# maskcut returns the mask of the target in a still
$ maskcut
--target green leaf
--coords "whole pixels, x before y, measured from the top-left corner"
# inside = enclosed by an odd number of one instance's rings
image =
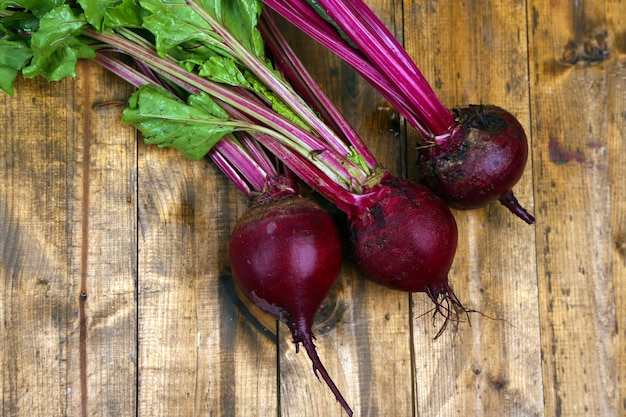
[[[231,53],[230,46],[223,41],[217,29],[224,29],[251,51],[264,60],[264,42],[256,28],[260,6],[257,0],[217,0],[201,2],[206,12],[220,24],[220,28],[215,28],[183,0],[140,0],[143,7],[152,14],[144,17],[144,27],[152,32],[156,40],[157,51],[162,56],[168,54],[174,57],[189,70],[197,69],[201,75],[215,81],[248,88],[241,65]]]
[[[43,16],[48,12],[63,4],[64,4],[64,0],[44,0],[46,1],[38,0],[0,0],[0,10],[6,10],[9,6],[21,8],[24,8],[25,10],[30,12],[39,18]]]
[[[148,29],[155,36],[157,52],[163,57],[173,48],[179,46],[191,48],[195,47],[193,40],[205,45],[211,45],[212,49],[217,49],[223,56],[229,56],[228,52],[220,45],[221,41],[206,22],[189,6],[184,1],[174,0],[165,1],[155,0],[140,0],[141,5],[152,14],[145,17],[143,23],[144,28]]]
[[[32,53],[29,47],[25,41],[11,41],[0,39],[0,88],[8,94],[13,96],[13,84],[19,72],[32,56]]]
[[[237,65],[235,59],[214,56],[203,62],[199,67],[198,71],[200,75],[216,82],[247,88],[251,87],[250,86],[244,74]]]
[[[259,57],[264,57],[264,42],[257,28],[258,21],[262,8],[262,3],[257,0],[199,0],[199,2],[208,13],[218,21],[223,23],[226,28],[251,51]]]
[[[213,116],[218,119],[226,120],[230,120],[230,115],[218,104],[208,95],[204,93],[200,93],[188,97],[187,101],[190,106],[200,109],[208,114]]]
[[[31,78],[38,76],[42,76],[52,81],[57,81],[68,76],[75,76],[75,69],[78,59],[85,58],[93,58],[96,54],[86,41],[79,37],[86,23],[82,13],[75,11],[68,5],[63,5],[48,12],[41,18],[38,30],[32,34],[31,46],[34,56],[29,65],[23,68],[22,72],[24,77]]]
[[[121,27],[138,27],[142,24],[141,12],[142,10],[137,0],[111,0],[107,1],[97,0],[79,0],[79,4],[82,6],[87,21],[99,31]]]
[[[111,29],[125,26],[126,27],[140,27],[142,24],[142,16],[143,10],[139,5],[137,0],[123,0],[118,6],[109,8],[106,12],[104,16],[103,28]]]
[[[226,113],[206,95],[191,96],[188,104],[181,101],[174,95],[163,88],[146,85],[133,94],[129,100],[129,106],[123,113],[123,121],[137,128],[144,136],[144,141],[148,144],[156,144],[159,148],[172,147],[178,149],[188,158],[194,160],[201,160],[206,154],[223,136],[236,130],[238,126],[230,121]]]
[[[0,19],[0,34],[5,34],[2,37],[6,39],[7,36],[11,36],[16,38],[23,37],[23,40],[29,39],[30,34],[39,28],[39,19],[31,13],[20,11],[11,11]]]
[[[183,0],[139,0],[141,5],[152,14],[144,18],[144,27],[151,31],[157,38],[157,49],[162,56],[172,48],[190,41],[197,41],[206,45],[210,45],[223,56],[229,57],[228,48],[222,44],[222,39],[215,32],[209,23],[200,16]],[[257,0],[199,0],[198,2],[208,14],[212,17],[253,53],[260,57],[264,57],[264,42],[256,26],[261,12],[261,3]]]
[[[215,82],[245,88],[261,96],[275,111],[304,128],[309,129],[303,121],[262,82],[230,52],[237,50],[222,41],[221,34],[227,32],[258,58],[259,64],[273,70],[272,66],[264,57],[264,42],[256,26],[261,12],[261,3],[257,0],[189,0],[198,2],[210,17],[206,18],[198,13],[184,0],[139,0],[142,6],[152,14],[144,17],[144,27],[155,35],[157,52],[162,56],[167,54],[176,59],[187,71],[194,72]],[[276,79],[284,79],[279,73],[274,71]],[[212,28],[211,24],[221,26]]]

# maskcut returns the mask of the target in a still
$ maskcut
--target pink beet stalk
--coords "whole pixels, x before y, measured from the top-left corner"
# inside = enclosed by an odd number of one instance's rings
[[[418,163],[422,180],[451,206],[460,209],[478,208],[498,200],[514,214],[531,225],[535,218],[520,205],[510,190],[519,180],[525,168],[527,157],[527,140],[523,129],[510,113],[494,106],[481,106],[481,123],[476,123],[475,106],[450,111],[438,98],[423,75],[399,42],[367,5],[361,0],[262,0],[266,5],[346,61],[389,101],[423,137]],[[474,141],[475,137],[494,142],[488,149],[499,151],[494,154],[483,152],[488,148]],[[465,153],[464,149],[482,148],[475,152]],[[497,174],[493,168],[497,165],[501,168]],[[471,201],[463,195],[474,195]],[[449,176],[452,170],[456,171],[453,177]],[[498,152],[507,146],[508,151]]]

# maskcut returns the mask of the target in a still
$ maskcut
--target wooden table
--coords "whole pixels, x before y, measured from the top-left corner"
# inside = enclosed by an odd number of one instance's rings
[[[358,416],[626,416],[626,48],[626,3],[622,0],[590,1],[532,0],[401,1],[369,0],[371,6],[398,35],[447,106],[492,102],[516,114],[530,135],[531,154],[525,175],[515,189],[518,199],[536,214],[537,224],[529,227],[496,203],[482,210],[455,212],[460,230],[459,250],[451,274],[451,285],[467,306],[483,312],[432,340],[442,321],[430,319],[431,304],[425,295],[394,292],[364,281],[347,262],[337,288],[325,304],[316,330],[318,352]],[[82,63],[75,79],[52,84],[41,80],[18,81],[15,97],[0,96],[0,281],[0,360],[3,416],[342,416],[342,411],[324,384],[317,382],[306,354],[296,354],[286,327],[258,321],[236,298],[226,256],[229,233],[247,203],[210,163],[186,161],[176,153],[139,144],[134,130],[120,123],[120,113],[132,89],[92,63]],[[348,67],[293,30],[289,34],[305,62],[384,164],[396,174],[414,176],[416,132],[402,124],[392,109]]]

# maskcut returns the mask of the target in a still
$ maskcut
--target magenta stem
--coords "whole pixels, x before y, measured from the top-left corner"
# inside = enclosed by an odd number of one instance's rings
[[[351,46],[337,33],[336,29],[322,18],[303,0],[294,0],[288,4],[283,0],[262,0],[265,4],[319,43],[339,56],[351,66],[391,104],[401,115],[425,137],[431,137],[430,133],[412,110],[410,104],[403,95],[398,93],[386,77],[382,74],[359,52]]]
[[[303,181],[314,190],[318,192],[334,204],[337,208],[345,213],[353,213],[357,207],[360,207],[360,201],[362,196],[353,193],[340,186],[334,181],[316,169],[299,155],[295,153],[289,148],[267,136],[262,134],[256,134],[254,137],[280,159],[282,163],[292,171]]]
[[[264,190],[268,177],[268,173],[264,171],[256,161],[240,146],[228,136],[225,136],[212,147],[227,160],[235,164],[242,177],[246,179],[250,183],[251,187],[254,191],[261,192]]]
[[[222,172],[237,188],[246,198],[250,199],[252,196],[252,191],[245,180],[243,179],[238,170],[234,168],[232,164],[215,148],[210,149],[207,155]]]
[[[439,100],[423,75],[411,59],[406,51],[389,30],[362,0],[317,0],[318,4],[323,7],[328,15],[358,49],[358,53],[338,32],[336,28],[327,22],[313,9],[308,0],[263,0],[263,2],[307,34],[334,52],[352,66],[373,86],[407,119],[408,123],[415,127],[426,139],[446,136],[454,123],[454,116]]]
[[[238,135],[241,144],[252,157],[252,159],[258,163],[262,170],[266,172],[269,175],[273,177],[278,175],[278,172],[276,168],[265,151],[260,147],[259,143],[255,140],[253,136],[246,132],[239,132]]]
[[[326,123],[361,155],[370,169],[375,169],[378,164],[375,158],[351,125],[330,99],[319,86],[282,35],[277,27],[271,15],[266,11],[262,15],[258,26],[264,37],[266,44],[271,51],[279,68],[298,92],[319,114]]]
[[[335,21],[379,71],[386,75],[392,84],[398,86],[405,97],[411,101],[421,121],[426,125],[433,136],[443,135],[452,127],[454,119],[450,111],[435,98],[428,93],[432,91],[417,68],[412,62],[406,52],[382,23],[373,27],[371,22],[367,22],[364,17],[368,15],[369,8],[358,0],[318,0],[319,4],[324,7],[329,16]]]

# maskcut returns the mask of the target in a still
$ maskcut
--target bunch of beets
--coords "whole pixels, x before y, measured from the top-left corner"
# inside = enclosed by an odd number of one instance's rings
[[[313,363],[315,373],[322,377],[349,416],[353,413],[316,353],[311,329],[316,312],[339,276],[345,250],[364,277],[395,290],[426,293],[435,304],[434,311],[448,319],[466,310],[447,283],[457,246],[457,226],[450,208],[474,210],[497,200],[530,225],[535,219],[519,205],[511,190],[524,172],[529,148],[524,130],[513,115],[494,105],[476,105],[450,110],[443,105],[401,45],[362,0],[143,0],[100,2],[79,0],[35,6],[27,1],[11,1],[0,7],[0,87],[11,95],[16,74],[57,80],[74,75],[78,59],[92,59],[138,88],[123,113],[123,121],[139,129],[147,143],[176,148],[191,160],[210,159],[249,200],[250,208],[233,229],[228,256],[235,281],[251,302],[289,327],[297,350],[302,343]],[[418,160],[421,175],[417,182],[394,176],[377,161],[359,136],[311,77],[276,26],[277,14],[342,58],[387,99],[421,137]],[[341,212],[342,229],[347,230],[348,248],[344,248],[336,218],[310,197],[312,191]]]

